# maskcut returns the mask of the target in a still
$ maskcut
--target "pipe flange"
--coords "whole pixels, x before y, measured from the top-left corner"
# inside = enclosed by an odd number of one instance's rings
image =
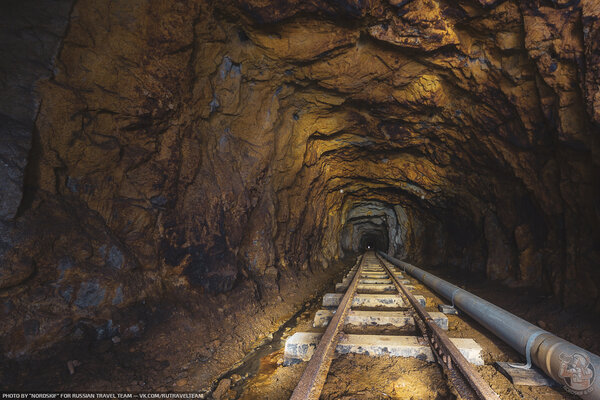
[[[455,308],[455,303],[454,299],[457,292],[461,290],[460,288],[456,288],[453,292],[451,296],[451,299],[452,307]]]
[[[525,352],[526,360],[526,364],[518,364],[508,363],[508,365],[514,368],[523,369],[530,369],[532,365],[531,354],[531,348],[535,339],[539,336],[543,334],[548,332],[541,330],[530,335],[527,341]]]

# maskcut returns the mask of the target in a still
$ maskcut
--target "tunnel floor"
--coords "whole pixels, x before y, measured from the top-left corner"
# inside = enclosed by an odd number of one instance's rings
[[[355,354],[338,356],[333,362],[320,399],[455,399],[456,397],[438,365],[413,358],[374,357]],[[521,317],[539,325],[593,352],[598,352],[600,345],[600,323],[591,321],[583,310],[562,309],[558,303],[537,291],[524,288],[509,288],[498,283],[481,281],[469,274],[462,275],[443,269],[432,272],[496,304]],[[475,367],[484,379],[502,399],[578,399],[558,386],[546,387],[515,386],[492,365],[495,361],[522,362],[521,357],[510,347],[465,314],[458,316],[448,315],[449,323],[448,333],[450,337],[473,338],[483,349],[485,365]],[[288,367],[282,366],[284,355],[282,349],[263,358],[257,374],[232,387],[227,398],[247,400],[261,398],[285,400],[289,398],[306,366],[305,362]],[[323,332],[312,325],[314,314],[321,307],[318,302],[312,309],[304,312],[298,325],[285,334],[284,338],[299,332]],[[447,303],[413,278],[409,278],[415,286],[414,294],[423,294],[427,299],[427,308],[432,309],[438,304]],[[395,334],[381,327],[344,328],[345,333],[370,334]]]
[[[155,316],[160,319],[142,338],[120,343],[96,343],[89,351],[75,347],[43,360],[34,360],[35,371],[22,365],[15,369],[21,374],[13,377],[20,387],[29,390],[91,391],[154,392],[207,392],[226,385],[229,390],[221,390],[214,399],[288,399],[307,363],[302,363],[287,367],[283,366],[283,341],[297,331],[316,331],[312,326],[314,314],[319,309],[322,294],[333,291],[335,279],[328,279],[329,283],[320,289],[319,294],[303,304],[275,338],[267,337],[254,347],[271,349],[252,358],[246,367],[234,369],[224,375],[221,380],[208,385],[199,383],[205,371],[207,358],[218,358],[233,363],[241,359],[239,349],[235,352],[227,341],[239,340],[227,334],[217,343],[217,351],[213,354],[203,354],[199,345],[202,328],[193,324],[193,316],[176,307],[156,311]],[[333,362],[321,399],[372,399],[403,398],[436,399],[455,398],[437,365],[415,359],[379,358],[357,355],[340,356]],[[470,274],[460,275],[456,271],[440,269],[430,271],[513,313],[595,353],[600,352],[600,321],[593,322],[583,309],[564,309],[553,299],[527,288],[512,288],[493,282],[480,280]],[[522,361],[515,352],[467,316],[449,316],[449,336],[473,338],[483,347],[486,364],[496,361]],[[504,399],[551,399],[574,398],[559,388],[514,386],[490,364],[478,368],[480,373]],[[424,294],[433,304],[444,302],[419,283],[415,284],[416,294]],[[78,353],[79,364],[74,375],[69,374],[64,364]],[[220,321],[224,332],[230,332],[237,320]],[[252,348],[247,348],[246,353],[252,353]]]

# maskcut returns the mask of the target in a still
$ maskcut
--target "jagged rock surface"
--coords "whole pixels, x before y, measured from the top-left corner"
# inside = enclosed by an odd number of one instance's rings
[[[362,239],[344,234],[362,229],[347,223],[352,211],[368,200],[379,209],[365,231],[381,231],[390,246],[418,264],[444,264],[481,273],[490,278],[539,286],[570,303],[600,308],[599,229],[600,34],[598,2],[506,1],[287,1],[240,0],[219,2],[138,0],[125,3],[102,1],[74,3],[66,33],[56,32],[62,43],[50,75],[25,65],[25,74],[5,78],[31,94],[32,76],[36,76],[39,107],[26,107],[25,126],[35,118],[35,128],[15,136],[24,143],[16,152],[3,153],[1,216],[3,249],[0,275],[3,321],[0,331],[3,354],[12,357],[36,351],[77,333],[81,320],[107,333],[118,312],[144,301],[184,293],[199,300],[238,290],[249,296],[277,298],[283,276],[309,283],[335,259],[356,252]],[[139,321],[122,321],[121,331],[139,325]],[[47,52],[31,56],[47,63]],[[24,194],[20,183],[26,167]]]

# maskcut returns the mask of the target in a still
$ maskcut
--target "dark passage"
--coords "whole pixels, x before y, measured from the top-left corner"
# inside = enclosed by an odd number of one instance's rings
[[[361,237],[360,242],[359,248],[362,253],[368,250],[375,250],[387,252],[388,246],[388,240],[387,236],[384,236],[383,232],[367,232]]]

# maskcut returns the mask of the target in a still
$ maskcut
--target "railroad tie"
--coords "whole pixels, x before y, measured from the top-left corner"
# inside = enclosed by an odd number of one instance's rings
[[[286,340],[284,355],[284,366],[304,361],[310,361],[291,399],[318,399],[327,374],[332,357],[349,353],[373,356],[413,357],[432,362],[440,359],[439,350],[422,334],[415,333],[423,330],[423,321],[435,327],[436,336],[448,329],[448,317],[442,313],[431,310],[425,311],[427,301],[423,295],[414,293],[416,289],[400,270],[386,263],[372,252],[367,252],[336,286],[336,293],[328,293],[323,296],[322,309],[317,311],[313,323],[314,328],[327,328],[326,332],[297,332]],[[441,342],[454,348],[464,362],[476,365],[483,365],[482,348],[471,338],[450,338],[446,336]],[[335,317],[338,312],[344,312],[341,317]]]

